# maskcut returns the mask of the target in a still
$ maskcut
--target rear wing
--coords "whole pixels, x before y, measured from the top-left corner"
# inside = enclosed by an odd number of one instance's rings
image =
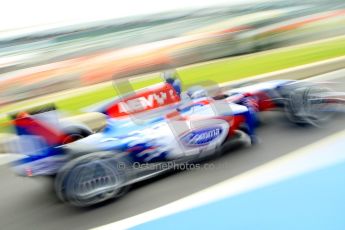
[[[60,145],[68,138],[60,128],[59,118],[56,109],[56,107],[52,104],[37,107],[27,110],[13,113],[9,114],[16,133],[20,138],[16,146],[12,146],[16,152],[22,152],[26,154],[34,153],[50,147],[54,147]]]

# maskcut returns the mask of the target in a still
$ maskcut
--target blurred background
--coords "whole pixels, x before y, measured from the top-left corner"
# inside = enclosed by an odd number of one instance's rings
[[[37,100],[25,101],[45,95],[52,97],[43,97],[44,101],[56,101],[59,107],[79,113],[82,108],[111,97],[115,95],[110,86],[101,83],[136,75],[222,58],[241,55],[343,35],[345,31],[345,4],[343,0],[309,0],[303,1],[287,0],[218,1],[201,1],[197,3],[190,1],[177,1],[173,3],[160,3],[156,1],[128,1],[120,4],[107,1],[92,3],[61,1],[57,3],[49,3],[42,1],[31,3],[13,2],[3,9],[0,36],[0,113],[5,113],[37,102]],[[342,55],[344,38],[335,42],[320,45],[311,49],[297,52],[272,66],[277,60],[273,58],[265,60],[271,65],[271,70],[267,65],[265,70],[260,70],[260,61],[253,68],[242,63],[228,69],[222,74],[230,77],[215,81],[220,82],[257,74]],[[216,71],[209,70],[186,71],[195,78],[206,80],[212,78],[211,73],[220,74]],[[247,74],[242,73],[246,68],[258,70]],[[85,91],[64,91],[84,87]],[[295,59],[303,59],[299,63]],[[181,72],[182,78],[187,76]],[[189,76],[187,82],[192,83]],[[316,49],[318,53],[312,52]]]

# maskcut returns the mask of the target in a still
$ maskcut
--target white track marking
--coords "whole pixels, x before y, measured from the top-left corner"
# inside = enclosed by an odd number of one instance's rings
[[[339,70],[338,70],[327,73],[306,79],[305,81],[322,82],[324,82],[336,80],[341,78],[345,78],[345,69],[341,69]]]

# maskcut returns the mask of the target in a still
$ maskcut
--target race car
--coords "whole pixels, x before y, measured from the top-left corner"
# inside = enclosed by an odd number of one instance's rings
[[[16,173],[23,176],[49,176],[54,179],[56,194],[61,200],[76,206],[89,206],[106,200],[124,195],[132,184],[190,164],[221,154],[227,148],[233,146],[250,145],[256,142],[255,129],[258,123],[258,112],[281,108],[293,122],[300,124],[318,124],[329,116],[333,102],[328,98],[329,90],[310,83],[286,80],[265,82],[224,91],[212,97],[201,87],[193,87],[183,93],[178,79],[166,77],[165,82],[142,90],[132,95],[127,95],[100,107],[98,111],[107,115],[107,126],[100,132],[91,134],[84,125],[73,125],[59,124],[59,119],[51,115],[54,109],[21,112],[13,115],[13,121],[20,139],[19,146],[26,146],[20,150],[27,156],[13,163],[13,167]]]

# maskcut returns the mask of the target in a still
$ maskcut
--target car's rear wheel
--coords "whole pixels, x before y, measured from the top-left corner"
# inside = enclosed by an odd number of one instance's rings
[[[58,197],[63,201],[71,204],[75,206],[89,206],[123,195],[127,190],[127,186],[124,186],[127,180],[126,167],[126,163],[114,158],[114,153],[101,152],[86,155],[75,159],[64,166],[57,175],[55,182],[55,190]]]
[[[64,139],[62,140],[62,144],[66,144],[71,143],[80,139],[82,139],[92,134],[93,132],[89,129],[85,127],[71,126],[69,126],[62,129],[65,135]]]

